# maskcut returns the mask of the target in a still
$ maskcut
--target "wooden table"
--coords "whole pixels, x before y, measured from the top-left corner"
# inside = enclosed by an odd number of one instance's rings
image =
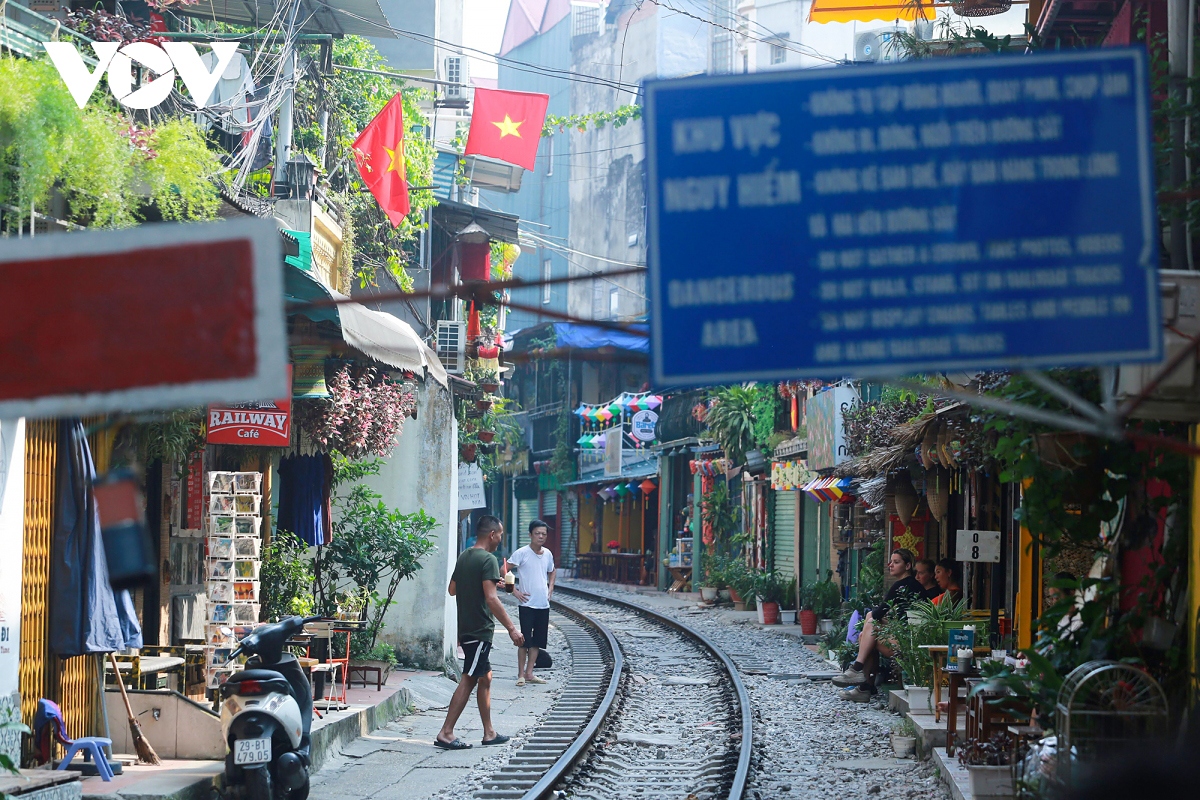
[[[940,722],[941,718],[940,706],[941,696],[941,685],[943,676],[949,674],[945,667],[948,654],[948,645],[919,645],[920,649],[927,650],[933,664],[933,679],[932,684],[933,706],[935,713],[935,720]],[[987,646],[972,647],[977,659],[981,656],[991,655],[991,648]]]
[[[958,702],[958,689],[968,686],[968,682],[981,677],[976,669],[969,672],[947,671],[948,679],[948,689],[949,693],[946,726],[946,741],[947,755],[954,756],[957,728]]]

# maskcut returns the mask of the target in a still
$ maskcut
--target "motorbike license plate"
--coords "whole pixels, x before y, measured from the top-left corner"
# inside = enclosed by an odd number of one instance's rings
[[[271,740],[267,738],[240,740],[234,741],[234,763],[240,765],[266,763],[270,761],[272,752]]]

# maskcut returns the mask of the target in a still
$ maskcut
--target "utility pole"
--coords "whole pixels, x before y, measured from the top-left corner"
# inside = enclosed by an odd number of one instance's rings
[[[283,61],[283,76],[284,90],[280,108],[279,129],[276,144],[275,181],[277,185],[286,175],[286,166],[289,159],[293,132],[293,115],[296,56],[293,32],[301,0],[294,0],[290,12],[286,30],[286,37],[281,57]]]

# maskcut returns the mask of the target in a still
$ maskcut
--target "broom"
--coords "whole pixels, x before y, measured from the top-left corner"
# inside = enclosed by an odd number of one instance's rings
[[[133,714],[120,671],[114,654],[109,653],[110,658],[127,712],[130,731],[137,755],[139,764],[160,765],[161,761],[144,734],[139,722]]]

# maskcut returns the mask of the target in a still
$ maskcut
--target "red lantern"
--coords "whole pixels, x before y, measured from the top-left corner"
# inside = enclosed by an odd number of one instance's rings
[[[487,231],[473,222],[457,234],[455,243],[459,254],[459,274],[462,282],[487,282],[490,278],[490,237]]]
[[[646,494],[653,492],[657,487],[653,480],[647,478],[639,485],[643,493]]]

